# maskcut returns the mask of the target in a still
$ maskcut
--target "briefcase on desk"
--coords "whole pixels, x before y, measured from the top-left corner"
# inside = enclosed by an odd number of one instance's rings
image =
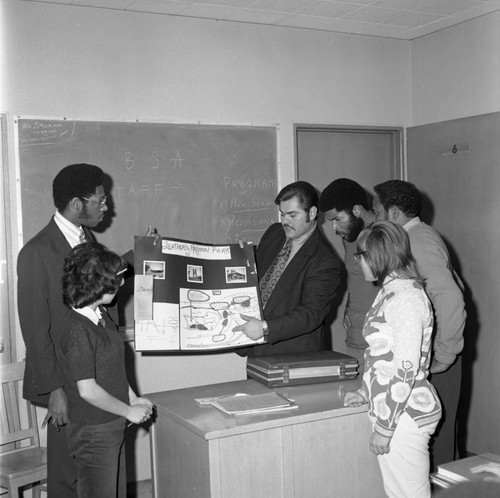
[[[247,362],[247,375],[270,387],[279,387],[354,379],[358,374],[358,362],[356,358],[334,351],[321,351],[319,352],[310,352],[294,353],[256,357],[248,357]]]

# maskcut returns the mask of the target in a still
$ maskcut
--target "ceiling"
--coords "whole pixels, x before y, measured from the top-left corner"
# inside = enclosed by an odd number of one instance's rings
[[[21,0],[63,4],[82,7],[93,7],[126,11],[199,18],[287,27],[300,28],[411,40],[495,11],[500,10],[500,0],[296,0]]]

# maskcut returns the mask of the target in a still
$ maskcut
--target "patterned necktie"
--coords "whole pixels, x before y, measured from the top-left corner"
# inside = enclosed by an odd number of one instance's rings
[[[263,309],[265,307],[280,277],[284,270],[292,248],[292,240],[288,238],[285,244],[278,254],[273,262],[266,271],[259,284]]]
[[[86,236],[84,231],[83,228],[80,227],[80,231],[79,242],[81,244],[86,242]]]

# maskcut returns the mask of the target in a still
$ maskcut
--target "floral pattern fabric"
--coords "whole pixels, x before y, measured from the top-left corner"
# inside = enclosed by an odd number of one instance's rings
[[[363,378],[363,386],[359,391],[369,403],[369,414],[376,419],[375,430],[385,436],[391,437],[403,412],[407,412],[415,421],[419,427],[439,420],[441,416],[441,405],[436,391],[427,379],[431,357],[431,345],[433,325],[433,312],[430,302],[421,285],[416,280],[396,278],[389,276],[385,281],[365,319],[363,335],[368,344],[365,354],[365,372]]]

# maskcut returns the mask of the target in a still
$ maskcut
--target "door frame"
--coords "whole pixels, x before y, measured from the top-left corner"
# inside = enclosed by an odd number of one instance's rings
[[[294,123],[293,128],[294,164],[294,174],[296,181],[298,178],[298,133],[302,131],[315,132],[349,133],[372,134],[391,134],[393,151],[393,163],[391,166],[391,179],[401,179],[405,180],[407,176],[406,151],[405,147],[406,139],[406,132],[404,127],[386,126],[341,125],[328,124]]]
[[[3,230],[0,242],[1,246],[0,253],[0,297],[1,301],[0,320],[0,364],[4,364],[22,360],[19,356],[16,331],[15,282],[14,252],[12,243],[14,239],[13,224],[15,205],[12,201],[13,186],[9,166],[12,159],[9,144],[9,123],[7,113],[0,113],[0,216],[1,220],[0,224]]]

